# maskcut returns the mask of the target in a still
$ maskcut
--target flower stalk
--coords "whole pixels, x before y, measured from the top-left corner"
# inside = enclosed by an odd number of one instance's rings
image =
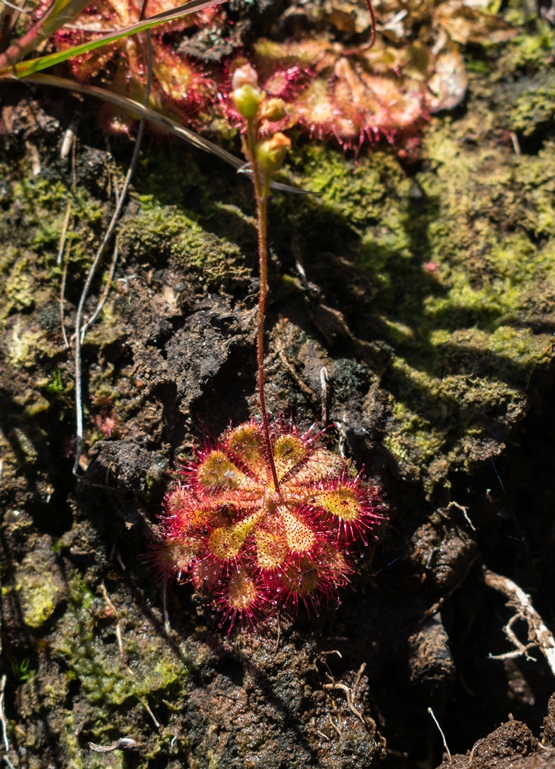
[[[233,77],[234,90],[232,96],[239,113],[246,119],[246,132],[244,146],[246,156],[251,169],[256,207],[259,272],[260,281],[257,324],[257,352],[258,394],[265,445],[275,493],[280,495],[280,484],[273,454],[270,432],[270,427],[265,397],[264,339],[266,307],[268,288],[268,204],[270,193],[270,183],[272,174],[280,168],[291,141],[281,133],[274,134],[270,139],[260,140],[260,120],[262,116],[269,120],[280,120],[284,113],[284,105],[280,100],[272,99],[265,103],[264,95],[258,88],[258,79],[256,71],[248,64],[236,70]]]

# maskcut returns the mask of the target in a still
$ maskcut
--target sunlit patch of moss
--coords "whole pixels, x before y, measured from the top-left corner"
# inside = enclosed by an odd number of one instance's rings
[[[37,416],[37,415],[50,409],[50,402],[45,398],[40,395],[36,395],[31,402],[26,405],[23,413],[25,417],[31,419]]]
[[[425,477],[426,471],[434,458],[443,447],[445,438],[438,429],[433,427],[433,419],[428,419],[416,413],[399,400],[395,405],[393,410],[394,424],[384,439],[384,444],[397,460],[400,466],[401,471],[414,480]]]
[[[163,691],[177,681],[183,682],[187,676],[188,668],[183,658],[160,636],[151,632],[123,634],[124,657],[120,652],[116,638],[108,644],[101,636],[92,612],[93,608],[89,591],[80,579],[74,578],[70,583],[70,600],[68,609],[59,623],[52,640],[52,652],[65,661],[72,676],[79,680],[88,701],[106,706],[120,706],[128,700],[141,700],[156,692]]]
[[[389,186],[402,183],[403,173],[399,165],[389,153],[376,152],[369,156],[362,156],[356,164],[347,162],[343,154],[321,144],[313,144],[306,148],[303,156],[302,173],[307,175],[304,188],[315,193],[330,207],[353,224],[358,225],[373,221],[377,222],[384,217],[384,206]],[[298,162],[293,157],[291,161],[294,169]]]
[[[34,365],[39,342],[44,336],[43,332],[25,329],[25,323],[20,316],[18,317],[9,332],[6,347],[6,354],[8,359],[14,368],[26,368]]]
[[[539,73],[528,83],[528,87],[521,92],[514,101],[511,110],[511,121],[513,129],[526,137],[534,135],[537,131],[549,129],[552,125],[555,112],[555,80],[552,70]]]
[[[9,199],[17,204],[13,215],[22,219],[21,232],[25,235],[26,246],[35,252],[41,266],[53,266],[58,252],[67,210],[67,204],[70,194],[66,186],[59,180],[55,181],[41,177],[34,177],[27,168],[27,173],[20,173],[16,177],[7,172]],[[75,194],[71,194],[71,215],[75,225],[66,231],[66,244],[71,243],[72,262],[90,256],[90,249],[98,235],[96,228],[101,222],[104,210],[102,204],[91,196],[83,187],[79,187]]]
[[[2,310],[2,316],[6,317],[11,311],[29,308],[33,305],[35,299],[33,289],[30,273],[30,267],[26,258],[16,259],[5,279],[3,290],[7,301]]]
[[[540,69],[545,66],[554,44],[554,32],[548,22],[536,17],[533,24],[529,26],[529,31],[523,32],[512,40],[503,58],[509,61],[513,69],[519,69],[525,67]],[[529,10],[524,3],[517,3],[506,13],[507,21],[517,26],[523,26],[529,19]]]
[[[33,628],[39,628],[52,615],[56,607],[59,594],[59,588],[53,583],[48,574],[22,576],[18,586],[21,591],[20,597],[23,614],[23,619],[26,625]]]
[[[164,258],[183,268],[187,268],[197,273],[199,277],[211,284],[217,283],[242,282],[250,275],[250,269],[245,266],[245,259],[239,247],[228,240],[206,231],[197,221],[198,217],[176,205],[163,205],[150,195],[143,195],[139,200],[139,208],[135,215],[127,218],[122,227],[122,237],[138,256]]]
[[[51,617],[64,597],[64,586],[56,570],[52,568],[52,562],[49,551],[40,547],[29,552],[18,566],[16,572],[15,585],[25,624],[32,628],[39,628]]]
[[[525,411],[526,390],[536,367],[547,367],[553,351],[549,335],[532,330],[555,310],[555,217],[553,169],[555,146],[547,142],[536,157],[516,156],[510,147],[491,139],[492,118],[470,109],[466,117],[455,122],[448,118],[436,121],[425,136],[422,167],[411,177],[405,177],[396,159],[377,153],[355,165],[341,158],[342,169],[332,181],[339,160],[330,148],[312,147],[305,154],[306,165],[294,160],[294,167],[304,174],[304,187],[321,190],[322,207],[307,201],[316,222],[301,223],[299,231],[317,242],[324,209],[337,218],[338,243],[331,236],[328,248],[353,262],[359,271],[355,290],[366,303],[369,317],[379,318],[381,333],[394,355],[381,384],[392,394],[394,419],[385,424],[384,442],[406,473],[415,478],[420,477],[429,491],[454,466],[469,467],[488,453],[501,450],[503,442],[491,438],[493,428],[498,436]],[[361,189],[370,204],[353,214],[352,200],[362,205]],[[468,134],[484,137],[474,143],[467,140]]]

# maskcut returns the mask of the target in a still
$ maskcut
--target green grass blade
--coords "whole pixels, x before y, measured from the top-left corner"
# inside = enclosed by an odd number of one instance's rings
[[[236,157],[222,148],[167,117],[129,98],[101,88],[87,85],[65,78],[44,74],[35,74],[25,78],[25,82],[35,83],[44,86],[52,86],[94,97],[109,102],[139,118],[144,118],[166,131],[175,135],[202,150],[217,156],[235,168],[239,168],[244,165],[244,161]],[[13,76],[8,79],[14,80]]]
[[[67,23],[73,20],[90,4],[90,0],[56,0],[52,9],[45,18],[40,31],[40,37],[41,39],[56,32]]]
[[[71,48],[64,51],[56,52],[34,59],[18,63],[10,67],[6,67],[0,70],[0,76],[11,74],[19,78],[27,77],[44,69],[58,64],[71,58],[91,51],[119,40],[123,38],[152,28],[211,6],[225,2],[227,0],[190,0],[190,1],[174,9],[159,14],[121,29],[114,31],[95,40]]]

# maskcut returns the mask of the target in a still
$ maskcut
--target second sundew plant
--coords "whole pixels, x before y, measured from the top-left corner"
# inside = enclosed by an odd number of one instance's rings
[[[183,480],[167,494],[162,522],[163,541],[158,550],[158,566],[164,578],[190,579],[195,589],[211,594],[230,629],[237,620],[252,623],[283,608],[296,610],[300,602],[316,608],[322,599],[336,598],[338,589],[348,584],[353,569],[351,555],[376,534],[384,518],[379,488],[351,470],[346,460],[322,446],[319,434],[311,429],[303,433],[292,423],[270,422],[265,403],[264,364],[264,326],[266,309],[268,248],[267,241],[268,203],[271,177],[281,166],[291,142],[282,132],[271,133],[271,124],[283,119],[285,107],[279,99],[269,98],[259,89],[256,71],[247,63],[233,72],[231,100],[244,122],[243,144],[253,182],[256,203],[260,282],[257,327],[257,358],[260,418],[227,430],[217,441],[198,449],[195,461],[183,469]]]

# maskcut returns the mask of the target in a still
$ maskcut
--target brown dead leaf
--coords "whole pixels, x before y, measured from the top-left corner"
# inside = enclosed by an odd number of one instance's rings
[[[434,72],[428,82],[428,90],[427,105],[431,112],[453,109],[460,104],[465,95],[468,84],[468,79],[463,58],[460,53],[459,48],[455,43],[450,43],[444,51],[440,53],[435,63]]]
[[[471,43],[496,43],[508,41],[518,33],[516,29],[507,23],[500,16],[489,14],[463,0],[449,0],[437,6],[433,16],[434,24],[442,27],[452,40],[461,44]]]

